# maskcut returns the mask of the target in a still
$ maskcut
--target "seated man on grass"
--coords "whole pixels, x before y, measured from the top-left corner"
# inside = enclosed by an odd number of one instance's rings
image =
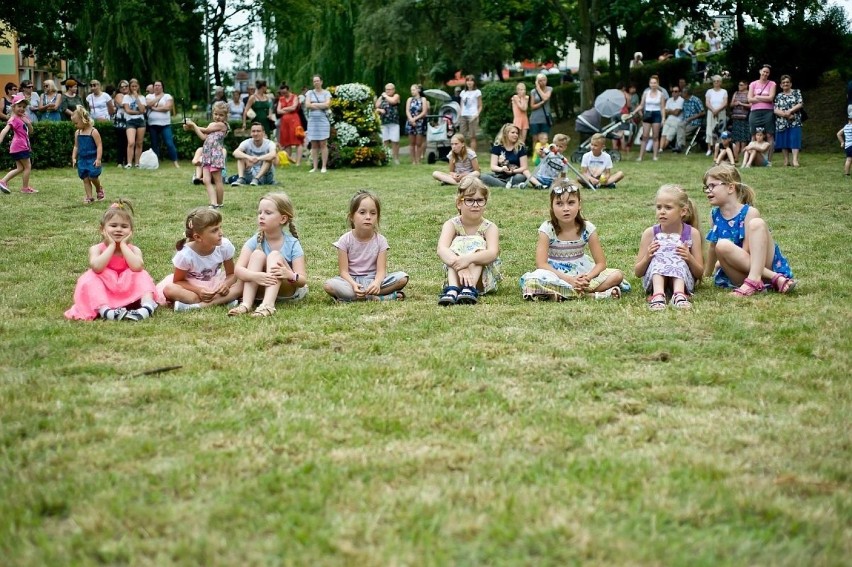
[[[251,124],[250,137],[242,142],[232,154],[237,160],[238,178],[230,184],[234,186],[249,185],[255,186],[260,185],[270,185],[274,183],[274,165],[278,158],[275,144],[266,138],[263,126],[257,122]]]

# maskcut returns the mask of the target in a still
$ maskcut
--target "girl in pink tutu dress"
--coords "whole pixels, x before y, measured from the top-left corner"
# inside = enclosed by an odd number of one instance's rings
[[[74,305],[65,312],[65,318],[79,320],[92,320],[99,316],[104,319],[140,321],[151,316],[159,303],[165,302],[163,295],[157,289],[153,280],[144,267],[141,251],[129,242],[133,232],[133,212],[131,204],[127,201],[120,199],[104,212],[100,224],[103,241],[89,248],[89,269],[77,281],[74,296]]]

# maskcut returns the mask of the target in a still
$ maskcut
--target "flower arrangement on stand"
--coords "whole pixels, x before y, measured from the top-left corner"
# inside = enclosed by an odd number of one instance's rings
[[[380,139],[380,123],[376,116],[374,104],[375,94],[369,86],[358,83],[349,83],[328,88],[332,95],[330,111],[330,118],[332,129],[329,145],[329,168],[382,166],[388,164],[388,155]]]

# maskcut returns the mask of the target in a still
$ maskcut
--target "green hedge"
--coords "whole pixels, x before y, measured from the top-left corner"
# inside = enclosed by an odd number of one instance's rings
[[[60,122],[39,122],[33,125],[33,132],[31,136],[33,168],[39,169],[70,166],[74,142],[75,127],[69,120]],[[177,122],[171,125],[179,158],[183,160],[190,160],[202,142],[192,131],[184,131],[181,123]],[[102,139],[104,163],[118,163],[114,128],[111,122],[98,122],[96,126]],[[0,148],[0,168],[7,170],[13,168],[14,164],[9,155],[10,133]],[[225,146],[232,152],[243,139],[234,136],[234,130],[242,125],[238,122],[232,122],[230,131],[225,139]],[[146,131],[145,149],[150,148],[150,137]]]
[[[483,102],[483,110],[480,116],[480,128],[492,139],[502,125],[513,120],[511,97],[516,93],[516,86],[518,82],[524,82],[527,88],[527,92],[531,93],[534,86],[534,77],[530,77],[523,81],[512,80],[503,82],[499,81],[488,83],[481,87]],[[579,101],[576,83],[567,83],[554,86],[551,98],[551,109],[556,120],[565,119],[573,116],[575,108]]]

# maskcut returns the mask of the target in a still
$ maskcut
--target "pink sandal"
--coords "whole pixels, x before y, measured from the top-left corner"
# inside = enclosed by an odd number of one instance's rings
[[[786,294],[794,290],[798,282],[792,278],[788,278],[782,274],[776,273],[776,275],[772,277],[771,282],[772,287],[777,293]]]
[[[741,286],[733,291],[733,295],[740,297],[749,297],[758,293],[764,292],[764,286],[761,282],[746,278]]]

